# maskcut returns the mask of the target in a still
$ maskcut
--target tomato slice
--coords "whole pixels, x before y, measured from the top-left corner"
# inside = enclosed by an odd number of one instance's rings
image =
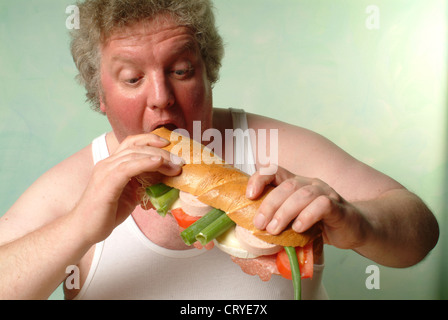
[[[192,224],[201,218],[201,217],[190,216],[183,211],[182,208],[171,209],[171,213],[176,220],[180,227],[184,228],[185,229],[189,227]]]
[[[299,264],[300,271],[302,279],[311,278],[313,277],[313,267],[314,263],[313,254],[313,244],[312,242],[303,247],[296,247],[296,252]],[[289,259],[287,254],[285,250],[281,250],[277,255],[276,261],[277,267],[280,273],[284,278],[288,279],[292,279],[291,269]]]
[[[313,252],[313,244],[312,242],[301,248],[297,251],[297,247],[296,250],[298,257],[299,263],[299,267],[301,271],[301,279],[312,278],[313,276],[314,259]]]

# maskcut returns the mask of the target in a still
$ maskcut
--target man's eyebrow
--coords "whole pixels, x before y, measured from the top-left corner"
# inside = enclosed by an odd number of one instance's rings
[[[112,62],[121,62],[129,64],[137,65],[139,63],[134,59],[136,58],[131,58],[121,55],[115,55],[111,57]]]
[[[198,46],[196,41],[192,39],[187,39],[189,40],[182,41],[181,40],[180,45],[176,46],[172,52],[174,54],[181,54],[187,52],[196,52]]]

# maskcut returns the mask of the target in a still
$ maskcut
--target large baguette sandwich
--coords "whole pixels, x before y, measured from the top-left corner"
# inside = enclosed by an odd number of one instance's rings
[[[285,247],[303,247],[321,235],[321,229],[319,224],[300,234],[292,230],[291,225],[278,235],[272,235],[265,231],[257,229],[253,224],[253,220],[258,208],[263,200],[274,187],[267,187],[262,197],[254,201],[246,198],[246,189],[249,178],[247,174],[227,164],[215,155],[203,145],[178,133],[174,132],[162,127],[152,131],[157,135],[172,142],[164,149],[183,159],[185,164],[180,175],[173,177],[158,175],[154,175],[141,182],[144,187],[155,183],[160,182],[184,192],[194,195],[200,202],[225,212],[229,218],[239,226],[250,231],[254,236],[265,242]],[[204,156],[214,160],[210,163],[204,163]],[[189,150],[188,154],[185,150]]]
[[[229,254],[234,262],[238,264],[245,273],[259,276],[262,281],[268,281],[274,273],[292,280],[295,300],[301,299],[301,279],[313,277],[313,265],[322,253],[323,245],[321,225],[317,224],[303,233],[299,234],[292,230],[291,225],[278,235],[272,235],[265,231],[257,229],[253,224],[254,217],[261,203],[274,187],[269,185],[258,200],[249,200],[246,196],[246,190],[249,179],[248,175],[225,162],[202,144],[164,128],[158,128],[153,133],[171,142],[165,149],[185,162],[180,175],[171,177],[156,173],[152,173],[138,178],[142,186],[142,206],[149,209],[148,202],[162,215],[170,212],[183,230],[180,234],[187,245],[208,246],[211,242],[223,251]]]

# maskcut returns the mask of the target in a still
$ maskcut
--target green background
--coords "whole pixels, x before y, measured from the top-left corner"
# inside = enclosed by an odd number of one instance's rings
[[[422,263],[408,269],[393,269],[380,266],[380,290],[367,290],[365,283],[367,278],[366,269],[372,262],[352,252],[326,246],[326,264],[324,282],[331,299],[443,299],[448,297],[448,281],[444,273],[448,264],[445,241],[447,177],[446,141],[447,75],[447,5],[443,0],[215,0],[217,21],[226,45],[226,52],[220,81],[214,89],[215,106],[244,108],[248,111],[272,117],[317,131],[330,139],[359,159],[391,176],[422,197],[435,213],[441,228],[441,237],[438,245]],[[89,143],[95,137],[109,129],[106,118],[90,110],[85,102],[84,89],[75,82],[76,70],[70,56],[66,8],[74,2],[50,0],[0,0],[0,215],[4,213],[33,181],[52,166]],[[370,4],[379,10],[379,29],[367,28],[374,17],[366,9]],[[60,288],[50,299],[62,299]],[[33,203],[28,208],[33,215]]]

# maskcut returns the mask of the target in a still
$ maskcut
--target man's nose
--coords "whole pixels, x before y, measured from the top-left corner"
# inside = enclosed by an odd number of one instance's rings
[[[173,105],[175,101],[173,91],[169,82],[166,76],[163,72],[154,72],[151,77],[148,91],[147,104],[150,109],[165,108],[169,107]]]

